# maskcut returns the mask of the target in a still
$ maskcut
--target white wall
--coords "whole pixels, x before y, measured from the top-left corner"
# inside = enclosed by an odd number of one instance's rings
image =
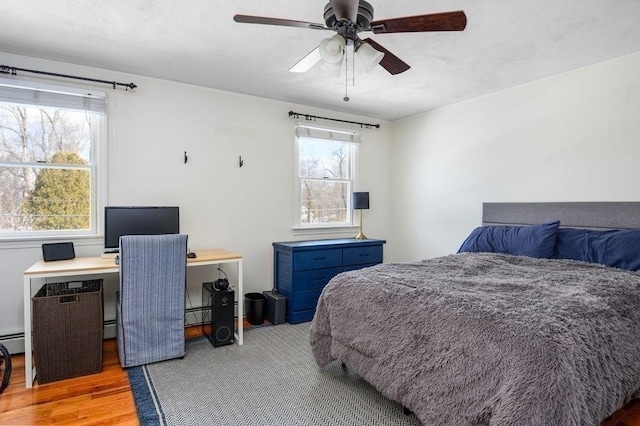
[[[455,252],[471,230],[481,224],[481,202],[588,201],[640,201],[640,118],[640,53],[623,57],[453,105],[393,123],[394,131],[394,147],[392,152],[393,186],[392,234],[397,244],[393,254],[395,260],[411,261]]]
[[[455,252],[463,239],[481,220],[482,201],[639,201],[640,120],[636,120],[640,109],[640,57],[638,53],[425,113],[390,124],[382,121],[380,130],[366,130],[360,151],[359,190],[371,191],[371,209],[365,213],[365,232],[370,237],[387,239],[385,261],[410,261]],[[101,88],[110,94],[109,149],[109,204],[179,204],[182,230],[190,235],[190,247],[225,247],[245,255],[245,291],[260,291],[272,287],[272,241],[338,237],[345,234],[295,235],[292,230],[293,123],[287,116],[288,110],[368,122],[381,121],[150,78],[33,59],[0,53],[1,64],[137,83],[140,87],[131,93]],[[40,242],[0,242],[0,335],[22,332],[22,271],[40,258]],[[200,304],[200,282],[211,279],[210,273],[189,272],[189,291],[194,307]],[[74,240],[78,256],[98,255],[102,247],[101,239]],[[116,284],[112,277],[105,288],[112,293]],[[107,320],[115,316],[107,300]],[[189,164],[182,164],[183,151],[188,151]],[[240,154],[245,162],[241,169],[236,165]]]
[[[387,122],[365,117],[361,117],[161,80],[0,53],[0,64],[138,84],[136,91],[111,90],[110,86],[98,86],[109,95],[108,188],[108,205],[176,205],[180,207],[182,232],[189,234],[189,247],[195,251],[199,248],[224,247],[244,255],[245,292],[268,290],[273,286],[271,242],[279,241],[353,236],[358,230],[340,234],[315,234],[295,235],[293,231],[294,121],[287,114],[289,110],[316,115],[381,124],[381,129],[363,130],[357,190],[371,191],[372,209],[366,212],[365,227],[369,237],[389,239],[386,250],[391,250],[390,227],[390,206],[385,202],[390,196],[390,171],[391,129]],[[22,242],[0,242],[0,336],[23,331],[22,271],[41,258],[40,241]],[[201,283],[217,278],[212,269],[190,268],[188,279],[189,294],[193,306],[200,306]],[[99,255],[102,250],[102,238],[75,241],[77,256]],[[111,297],[105,300],[105,319],[115,318]],[[117,285],[114,277],[110,277],[104,290],[112,295]],[[183,163],[183,151],[188,153],[188,164]],[[238,156],[244,159],[244,167],[238,167]]]

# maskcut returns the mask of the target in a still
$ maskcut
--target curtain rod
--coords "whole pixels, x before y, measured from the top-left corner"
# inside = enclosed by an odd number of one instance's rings
[[[113,89],[116,89],[116,86],[124,86],[126,90],[130,89],[134,89],[138,86],[133,83],[123,83],[114,81],[110,81],[70,75],[34,70],[20,68],[4,65],[0,65],[0,74],[9,74],[12,76],[17,76],[18,71],[51,76],[73,79],[95,82],[100,83],[108,84],[112,85]]]
[[[361,128],[380,128],[380,124],[374,124],[358,122],[331,118],[317,116],[313,115],[305,114],[289,111],[289,117],[297,118],[304,117],[308,121],[319,119],[327,120],[346,123],[360,125]]]

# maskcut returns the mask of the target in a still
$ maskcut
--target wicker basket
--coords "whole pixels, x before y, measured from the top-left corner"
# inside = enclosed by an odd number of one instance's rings
[[[103,320],[103,303],[102,280],[95,280],[46,284],[33,296],[33,334],[34,360],[39,384],[68,378],[102,372]]]

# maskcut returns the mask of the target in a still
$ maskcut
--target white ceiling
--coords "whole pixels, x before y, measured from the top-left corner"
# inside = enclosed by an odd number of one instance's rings
[[[328,0],[103,0],[99,2],[82,0],[1,0],[0,5],[0,51],[44,58],[188,83],[389,120],[401,118],[640,50],[640,0],[446,0],[368,0],[375,8],[374,20],[456,10],[465,10],[468,22],[464,32],[379,34],[370,36],[413,67],[408,71],[393,77],[380,67],[368,74],[356,73],[354,86],[349,83],[349,102],[344,102],[345,78],[329,76],[318,67],[303,74],[288,73],[287,69],[333,33],[307,29],[235,23],[232,18],[237,13],[323,23],[323,9]]]

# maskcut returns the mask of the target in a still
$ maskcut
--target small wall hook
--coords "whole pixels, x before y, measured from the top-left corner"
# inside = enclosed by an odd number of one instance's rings
[[[239,156],[239,167],[242,167],[244,163],[243,159],[242,161],[242,156]]]
[[[187,153],[188,152],[184,151],[184,163],[185,165],[188,161],[188,158]]]

